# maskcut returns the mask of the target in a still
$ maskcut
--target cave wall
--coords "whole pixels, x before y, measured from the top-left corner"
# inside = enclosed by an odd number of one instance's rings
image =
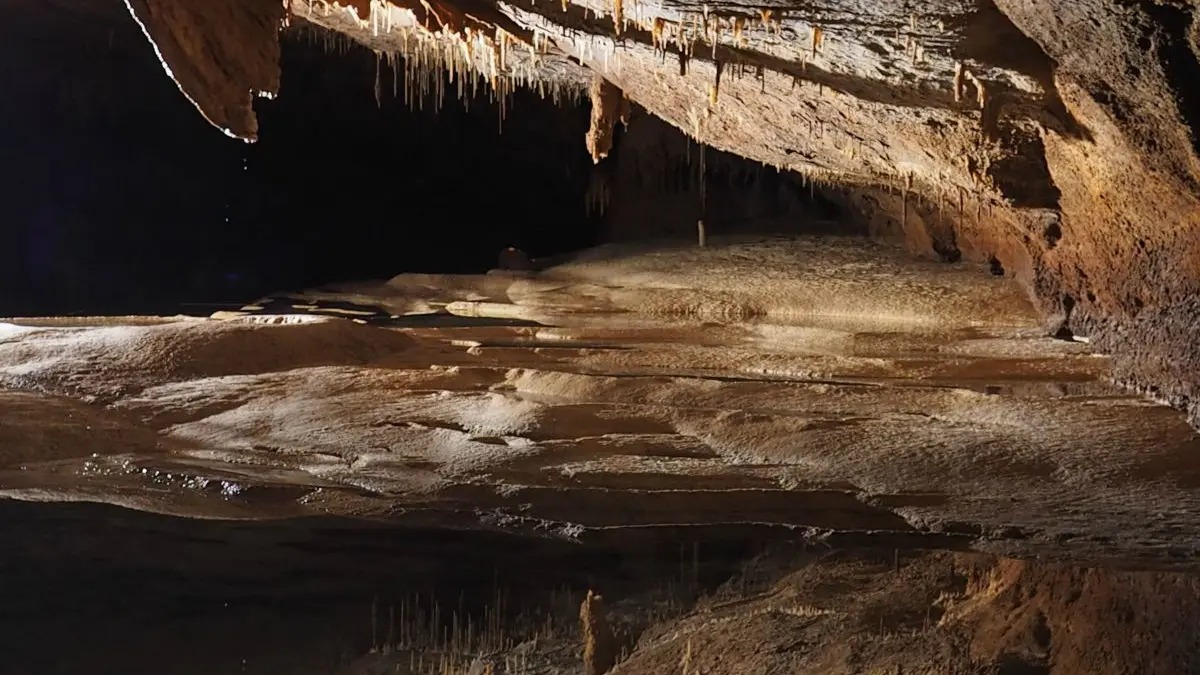
[[[1200,322],[1200,236],[1200,161],[1196,153],[1200,130],[1200,67],[1193,37],[1198,16],[1194,3],[1098,2],[1066,5],[1044,2],[1002,2],[998,3],[1058,64],[1054,80],[1067,108],[1089,133],[1090,142],[1083,143],[1049,135],[1045,154],[1056,185],[1061,190],[1062,238],[1040,256],[1035,290],[1044,296],[1057,294],[1074,307],[1072,324],[1079,332],[1095,335],[1100,346],[1119,355],[1118,376],[1137,388],[1189,410],[1197,421],[1200,356],[1193,335]]]
[[[1020,204],[980,202],[967,197],[961,209],[951,200],[898,189],[857,191],[851,198],[876,233],[906,241],[914,250],[957,251],[973,260],[997,260],[1005,270],[1023,280],[1047,317],[1047,328],[1090,337],[1098,347],[1115,355],[1116,378],[1125,384],[1190,412],[1194,424],[1200,420],[1200,351],[1193,336],[1200,325],[1200,167],[1196,150],[1200,129],[1200,71],[1195,40],[1198,12],[1193,4],[1094,0],[1077,3],[1000,0],[999,9],[1052,60],[1052,88],[1074,130],[1042,128],[1037,149],[1057,198],[1051,208],[1020,208]]]

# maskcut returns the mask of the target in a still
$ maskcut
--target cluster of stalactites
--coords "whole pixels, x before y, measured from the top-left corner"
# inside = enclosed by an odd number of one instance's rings
[[[400,45],[398,50],[376,51],[380,61],[386,61],[393,71],[393,95],[400,97],[400,65],[404,69],[403,98],[410,107],[440,109],[451,91],[465,104],[483,92],[500,107],[501,121],[506,114],[508,101],[516,87],[527,87],[558,104],[580,101],[583,91],[580,85],[544,77],[540,70],[545,55],[549,52],[550,44],[545,35],[535,33],[530,40],[525,40],[504,29],[458,12],[447,4],[412,1],[412,7],[404,6],[404,0],[310,0],[309,11],[315,6],[325,13],[342,11],[365,32],[369,30],[373,38],[392,37],[386,42]],[[380,97],[382,73],[377,71],[376,94]]]
[[[723,39],[728,36],[727,46],[745,48],[749,46],[748,28],[752,27],[755,18],[741,14],[719,14],[711,12],[706,5],[704,11],[688,14],[679,23],[658,17],[647,22],[643,29],[651,33],[652,42],[655,49],[664,50],[673,45],[679,53],[692,56],[698,43],[703,43],[715,49],[723,43]],[[764,30],[770,33],[780,33],[782,23],[773,10],[763,9],[758,18]],[[814,27],[814,34],[819,35],[821,30]]]
[[[400,51],[383,54],[395,74],[403,67],[403,99],[411,108],[424,108],[427,104],[437,111],[444,104],[449,88],[459,100],[469,105],[470,100],[484,94],[500,105],[501,120],[506,114],[508,100],[517,87],[531,88],[557,104],[578,103],[583,95],[580,87],[540,77],[531,61],[516,61],[508,59],[506,40],[483,35],[468,27],[463,35],[404,28]],[[395,95],[399,96],[398,85],[394,77],[393,86]]]

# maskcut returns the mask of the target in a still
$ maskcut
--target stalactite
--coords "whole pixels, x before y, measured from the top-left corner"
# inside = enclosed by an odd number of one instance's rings
[[[978,106],[981,110],[986,108],[987,98],[987,90],[985,84],[969,70],[963,69],[964,77],[973,84],[976,90],[976,98]]]
[[[912,186],[912,173],[905,174],[905,183],[902,198],[902,229],[907,230],[908,210],[908,196]]]
[[[709,104],[714,107],[717,105],[719,97],[721,81],[723,69],[723,62],[719,61],[714,61],[715,73],[714,83],[709,87]]]
[[[699,149],[700,157],[698,182],[699,180],[700,202],[700,215],[697,223],[698,237],[698,243],[700,247],[705,247],[707,238],[704,221],[706,215],[707,201],[707,187],[706,146],[702,143]]]
[[[393,90],[392,94],[394,99],[399,98],[399,71],[395,52],[388,51],[387,54],[389,66],[392,72]]]
[[[376,51],[375,54],[375,69],[374,92],[377,108],[382,108],[381,66],[382,56],[380,52]]]
[[[593,170],[587,191],[585,195],[585,215],[589,217],[593,215],[603,216],[607,210],[611,199],[610,189],[607,174],[600,170]]]
[[[606,157],[612,146],[615,124],[619,115],[623,95],[620,89],[600,76],[595,74],[589,94],[591,101],[591,110],[590,127],[585,138],[587,148],[595,163]]]

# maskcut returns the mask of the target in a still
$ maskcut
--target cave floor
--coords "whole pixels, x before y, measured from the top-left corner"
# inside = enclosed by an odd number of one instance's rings
[[[407,525],[524,532],[583,541],[686,532],[693,540],[735,531],[853,546],[966,550],[1070,562],[1152,568],[1194,568],[1200,551],[1200,471],[1191,459],[1200,443],[1180,412],[1116,390],[1107,381],[1109,362],[1081,340],[1050,339],[1015,284],[971,265],[925,262],[858,239],[728,240],[703,249],[680,245],[604,247],[542,272],[450,277],[410,275],[276,298],[208,318],[14,319],[0,329],[0,406],[11,423],[0,430],[0,494],[21,500],[99,502],[163,514],[212,518],[263,519],[318,515],[376,518]]]
[[[595,249],[541,271],[465,276],[408,275],[272,297],[208,317],[77,317],[9,319],[0,328],[0,517],[10,546],[2,559],[5,672],[170,672],[373,673],[573,673],[579,670],[578,606],[588,587],[605,591],[624,673],[729,672],[1159,673],[1186,672],[1193,634],[1173,628],[1199,618],[1200,473],[1192,459],[1200,441],[1181,413],[1110,386],[1110,362],[1083,338],[1052,339],[1014,282],[978,266],[923,261],[856,239],[721,240],[703,249],[681,243]],[[38,646],[49,635],[70,636],[74,649],[49,651]],[[1120,659],[1094,649],[1097,640],[1122,645]],[[1149,649],[1157,655],[1151,670],[1137,670]]]

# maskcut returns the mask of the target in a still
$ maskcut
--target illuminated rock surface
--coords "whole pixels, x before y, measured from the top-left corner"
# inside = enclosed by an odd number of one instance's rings
[[[1037,314],[1014,283],[970,265],[922,262],[852,238],[732,242],[701,249],[603,248],[536,275],[441,278],[406,274],[379,285],[301,295],[294,306],[352,298],[361,308],[332,310],[345,318],[228,313],[217,318],[16,320],[6,328],[0,351],[3,404],[20,423],[6,428],[2,494],[28,500],[91,500],[162,513],[207,517],[271,518],[309,514],[380,516],[401,522],[526,531],[595,541],[622,529],[714,531],[740,527],[840,544],[962,549],[1150,567],[1192,567],[1200,542],[1200,498],[1191,459],[1200,442],[1180,413],[1113,388],[1110,361],[1079,341],[1044,338]],[[400,317],[413,303],[451,314]],[[538,325],[478,325],[488,317],[536,321]],[[454,322],[417,328],[420,318]]]

